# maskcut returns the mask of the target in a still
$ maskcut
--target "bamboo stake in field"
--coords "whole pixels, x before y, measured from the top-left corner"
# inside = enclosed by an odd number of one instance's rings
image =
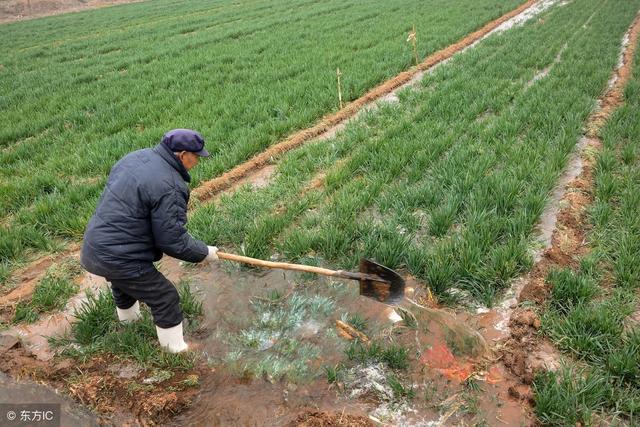
[[[337,81],[338,93],[340,109],[344,108],[343,107],[342,95],[341,80],[340,78],[342,74],[339,69],[338,67],[336,72],[337,76]]]
[[[417,47],[416,30],[415,25],[413,25],[413,28],[411,32],[410,31],[407,40],[407,42],[411,41],[412,43],[415,64],[417,67],[418,63]]]

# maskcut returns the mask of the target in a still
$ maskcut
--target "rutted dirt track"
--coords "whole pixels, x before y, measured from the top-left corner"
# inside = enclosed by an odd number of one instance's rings
[[[592,203],[594,182],[593,175],[595,160],[594,151],[601,149],[602,143],[599,137],[599,132],[611,115],[623,102],[624,88],[632,74],[633,60],[637,46],[640,32],[640,13],[631,25],[622,54],[620,67],[615,72],[605,93],[599,101],[599,109],[589,117],[585,130],[585,136],[579,152],[582,162],[582,172],[566,186],[565,194],[559,204],[564,207],[560,210],[551,242],[551,247],[546,250],[531,272],[524,278],[525,282],[518,299],[519,303],[532,302],[538,307],[542,306],[550,291],[545,279],[547,275],[553,268],[566,267],[576,267],[579,259],[590,251],[585,238],[589,228],[586,216],[586,209]],[[502,345],[501,358],[505,366],[520,379],[520,384],[513,384],[509,391],[515,397],[530,400],[532,396],[530,388],[535,372],[541,369],[557,369],[559,360],[552,345],[538,335],[540,321],[532,308],[516,308],[512,314],[509,323],[511,335]]]
[[[0,24],[4,23],[37,18],[47,16],[90,9],[110,6],[118,4],[122,4],[138,2],[143,0],[44,0],[4,0],[0,2]]]

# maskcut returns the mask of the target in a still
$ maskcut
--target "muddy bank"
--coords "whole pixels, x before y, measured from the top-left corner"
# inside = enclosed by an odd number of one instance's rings
[[[151,425],[165,422],[191,404],[191,400],[197,391],[197,379],[203,374],[202,367],[189,372],[174,372],[169,375],[152,369],[144,369],[130,362],[123,361],[108,355],[97,357],[84,361],[61,357],[45,362],[37,359],[32,352],[18,344],[7,350],[0,351],[0,378],[10,377],[18,380],[7,380],[6,385],[0,382],[0,400],[4,402],[3,394],[11,395],[8,402],[61,403],[64,417],[69,420],[69,425]]]

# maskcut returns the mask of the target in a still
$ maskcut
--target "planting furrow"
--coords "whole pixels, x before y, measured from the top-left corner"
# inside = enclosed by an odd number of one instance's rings
[[[283,153],[301,145],[305,142],[321,135],[348,118],[353,116],[364,106],[382,97],[402,85],[410,81],[417,72],[425,70],[450,57],[457,52],[481,38],[503,22],[518,14],[532,5],[536,1],[529,1],[516,9],[491,22],[482,28],[454,44],[433,54],[426,59],[413,70],[404,72],[367,93],[349,104],[337,113],[324,117],[319,123],[312,127],[299,132],[291,136],[248,161],[214,179],[202,183],[194,192],[194,196],[203,200],[229,187],[232,182],[244,176],[252,170],[260,167]]]
[[[290,259],[310,259],[351,268],[364,253],[394,267],[408,266],[410,272],[423,279],[442,300],[466,298],[471,302],[492,303],[515,276],[530,266],[528,247],[531,233],[543,209],[545,200],[565,164],[589,110],[615,59],[615,35],[602,30],[612,24],[621,34],[633,6],[618,7],[613,18],[604,13],[610,3],[584,2],[551,9],[539,22],[532,22],[523,29],[495,38],[426,78],[422,90],[405,95],[399,106],[379,114],[394,125],[385,127],[382,135],[358,147],[322,191],[313,191],[307,203],[298,204],[298,193],[289,193],[270,206],[291,206],[291,216],[281,219],[282,210],[271,208],[257,216],[252,210],[250,223],[240,220],[236,230],[245,230],[242,248],[252,255],[270,256],[272,249]],[[204,222],[227,224],[223,198],[220,208],[203,208],[195,213],[193,230],[203,237],[238,244],[238,233],[228,240],[214,228],[201,228]],[[566,60],[556,65],[548,77],[527,89],[528,76],[553,61],[566,41]],[[486,122],[477,123],[478,114],[487,109],[487,99],[495,106],[496,116]],[[502,54],[503,62],[476,62],[477,57],[497,49]],[[568,72],[573,66],[589,70],[590,78],[574,79]],[[245,193],[234,199],[235,206],[242,206],[244,200],[266,190]],[[411,197],[405,194],[407,179],[422,183],[410,187]],[[299,226],[294,229],[285,225],[293,218]],[[546,40],[554,40],[556,48],[548,49]],[[377,204],[380,198],[385,202],[382,210]],[[396,111],[413,111],[404,116]],[[512,46],[531,46],[523,50]],[[485,88],[497,88],[493,94]],[[441,129],[444,122],[450,129]]]
[[[42,80],[62,89],[60,93],[28,90],[25,95],[33,97],[31,102],[20,101],[21,108],[3,114],[5,122],[3,140],[12,146],[2,151],[3,174],[7,179],[0,188],[5,202],[0,208],[9,226],[1,230],[0,243],[4,277],[13,263],[33,250],[48,250],[58,237],[77,239],[99,194],[100,184],[91,182],[91,175],[104,175],[115,160],[131,149],[149,146],[149,135],[160,135],[167,125],[187,113],[183,106],[189,106],[191,120],[209,122],[212,113],[220,118],[205,133],[218,134],[222,142],[217,149],[220,154],[194,177],[195,182],[228,169],[286,135],[293,128],[308,124],[333,107],[333,79],[326,80],[326,70],[305,71],[304,67],[294,65],[289,71],[296,81],[326,81],[313,90],[313,97],[321,96],[325,101],[318,103],[309,98],[299,110],[291,108],[302,99],[299,85],[292,87],[291,80],[280,82],[273,74],[262,73],[254,96],[243,88],[254,85],[255,76],[243,83],[231,81],[227,88],[219,84],[213,88],[200,77],[204,71],[213,71],[202,56],[191,54],[192,65],[187,73],[179,64],[162,63],[167,69],[156,77],[154,60],[148,53],[139,53],[140,66],[127,63],[123,67],[116,58],[124,58],[139,45],[129,40],[111,46],[99,45],[96,50],[115,57],[110,63],[112,70],[102,68],[95,56],[87,52],[87,64],[96,64],[96,69],[77,72],[74,79],[69,79],[68,64],[59,62],[60,57],[78,58],[78,52],[91,46],[85,42],[62,46],[51,54],[43,51],[35,52],[32,59],[40,65],[39,69],[50,69],[53,61],[59,70],[49,76],[41,71],[25,80],[17,67],[30,61],[9,63],[0,72],[0,86],[27,87],[27,81]],[[404,40],[407,24],[400,22],[403,12],[398,6],[390,5],[396,19],[386,16],[390,31],[378,40],[367,42],[361,38],[325,36],[337,46],[360,51],[357,55],[340,53],[333,60],[353,60],[353,69],[372,70],[371,60],[375,61],[375,77],[362,74],[353,79],[345,77],[348,99],[398,70],[397,59],[376,60],[391,49],[397,49],[399,37]],[[303,52],[316,42],[305,34],[311,24],[323,25],[332,4],[306,13],[311,22],[284,26],[292,28]],[[376,21],[376,5],[359,6],[343,16],[343,27],[362,33],[377,26],[372,22],[357,22],[359,14]],[[233,59],[225,67],[225,73],[231,80],[242,76],[246,67],[260,62],[259,58],[248,57],[239,62],[234,60],[234,47],[228,48],[220,60]],[[426,40],[419,48],[423,52],[440,47],[447,38],[446,19],[438,19],[435,28],[445,30],[434,40]],[[79,143],[72,152],[73,162],[49,153],[66,150],[70,140]],[[267,68],[280,69],[276,62],[291,57],[291,52],[282,50]],[[266,55],[267,46],[279,47],[281,43],[260,44],[254,55]],[[218,95],[233,102],[217,102],[202,99],[201,93],[210,93],[213,100]],[[479,15],[455,31],[475,26],[482,19]],[[17,105],[10,96],[0,98],[3,107]],[[75,90],[83,97],[71,102],[67,97]],[[37,164],[39,174],[23,175]],[[302,56],[304,62],[318,56],[311,52]],[[463,7],[447,2],[452,7],[461,16]],[[445,14],[446,8],[423,9]],[[25,116],[31,117],[28,123],[16,125]],[[175,52],[175,46],[170,46],[160,52]],[[253,123],[253,126],[238,127],[238,123]],[[67,175],[78,185],[68,185]],[[252,21],[243,24],[242,28],[250,29]],[[144,39],[155,43],[152,33]],[[287,11],[286,17],[295,17],[294,11]],[[273,96],[274,91],[283,95],[279,100]],[[77,78],[86,82],[77,87]],[[264,105],[274,105],[270,113]],[[410,56],[399,61],[406,65]],[[199,41],[211,41],[210,36]],[[125,95],[113,97],[116,92]]]
[[[550,241],[531,272],[520,280],[515,295],[521,305],[512,312],[508,308],[503,314],[510,315],[509,332],[502,359],[524,384],[512,386],[523,398],[535,399],[537,416],[545,425],[590,424],[596,417],[608,422],[622,416],[622,421],[633,424],[640,399],[640,390],[634,372],[639,356],[635,324],[626,319],[635,310],[638,281],[637,262],[633,259],[637,254],[637,216],[630,213],[637,208],[637,197],[633,196],[640,184],[635,166],[637,159],[633,136],[638,137],[637,126],[633,125],[640,109],[637,103],[638,77],[631,79],[633,69],[640,70],[640,62],[636,54],[640,29],[640,14],[638,14],[624,37],[621,59],[606,90],[599,99],[599,107],[590,115],[585,127],[585,135],[575,154],[573,162],[581,167],[576,172],[568,171],[570,182],[558,190],[562,196],[555,201],[558,207]],[[557,353],[553,345],[581,360],[582,369],[570,363],[560,367]],[[624,88],[628,83],[627,106],[620,108],[624,100]],[[527,388],[533,382],[535,395]],[[579,402],[573,397],[579,394],[584,398]]]
[[[54,102],[55,105],[63,105],[64,103],[58,101],[61,101],[61,99]],[[133,115],[138,115],[141,113],[133,112],[132,111]],[[126,91],[129,92],[130,92],[130,90]]]

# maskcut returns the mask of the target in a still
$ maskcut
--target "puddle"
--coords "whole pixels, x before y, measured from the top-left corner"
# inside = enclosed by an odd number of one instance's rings
[[[0,401],[4,404],[60,404],[60,426],[64,427],[89,426],[96,426],[100,425],[96,417],[69,399],[58,394],[52,389],[42,385],[30,382],[18,382],[8,377],[4,374],[0,372]],[[5,413],[1,413],[2,419],[0,425],[10,425],[9,423],[4,424]]]
[[[394,425],[434,425],[444,416],[448,420],[473,420],[480,416],[492,425],[497,419],[507,419],[514,423],[522,422],[524,407],[517,401],[510,399],[505,382],[483,372],[487,358],[491,356],[482,337],[454,313],[420,305],[412,299],[404,300],[398,310],[358,295],[359,287],[355,281],[340,281],[281,270],[246,270],[233,263],[191,266],[166,257],[159,267],[174,283],[186,278],[203,300],[204,320],[197,337],[203,356],[204,374],[200,375],[200,390],[189,409],[172,422],[178,425],[220,424],[225,425],[281,425],[316,416],[318,411],[327,419],[340,419],[344,416],[360,420],[375,420]],[[349,363],[344,351],[351,343],[340,335],[337,323],[350,321],[355,315],[365,324],[364,335],[383,346],[394,344],[408,349],[409,368],[404,372],[377,368],[375,362]],[[39,359],[51,363],[52,353],[45,337],[64,334],[70,326],[71,312],[84,301],[84,291],[70,300],[64,312],[51,315],[32,325],[20,325],[6,331],[11,335],[20,337],[25,348]],[[392,398],[390,375],[399,375],[403,384],[417,396],[406,401]],[[341,364],[352,371],[338,384],[328,383],[326,368]],[[96,291],[107,286],[102,278],[86,274],[80,288]],[[423,287],[408,278],[407,295],[417,301],[426,300],[415,293]],[[471,380],[481,383],[481,392],[469,392],[466,383]],[[136,375],[135,370],[124,366],[118,371],[121,378]],[[483,411],[476,413],[468,412],[469,398]],[[461,403],[451,408],[445,400],[454,395]],[[20,388],[12,393],[20,398],[29,394]],[[381,394],[371,394],[374,389],[383,390]],[[82,420],[70,424],[85,425]]]
[[[498,418],[520,423],[523,419],[523,405],[509,399],[505,381],[482,372],[490,353],[481,335],[450,312],[422,306],[411,300],[404,300],[398,310],[359,295],[356,281],[345,282],[277,270],[249,271],[229,263],[198,269],[190,279],[191,286],[201,293],[205,317],[203,327],[206,332],[199,335],[199,344],[212,373],[202,379],[201,392],[190,409],[174,420],[177,425],[196,425],[204,423],[227,425],[284,425],[311,411],[360,416],[394,425],[434,425],[441,416],[441,402],[450,396],[462,393],[468,398],[466,382],[475,377],[483,389],[474,399],[487,410],[481,414],[492,426]],[[340,336],[336,324],[346,320],[355,315],[366,325],[363,332],[369,339],[384,346],[394,344],[408,349],[410,368],[396,373],[376,362],[354,363],[345,367],[338,384],[329,384],[325,368],[349,363],[344,351],[351,343]],[[406,385],[419,396],[405,401],[393,399],[388,377],[393,374],[402,376]],[[452,420],[473,419],[476,415],[464,410],[462,406],[447,416]],[[413,320],[410,327],[403,319],[407,314]]]

